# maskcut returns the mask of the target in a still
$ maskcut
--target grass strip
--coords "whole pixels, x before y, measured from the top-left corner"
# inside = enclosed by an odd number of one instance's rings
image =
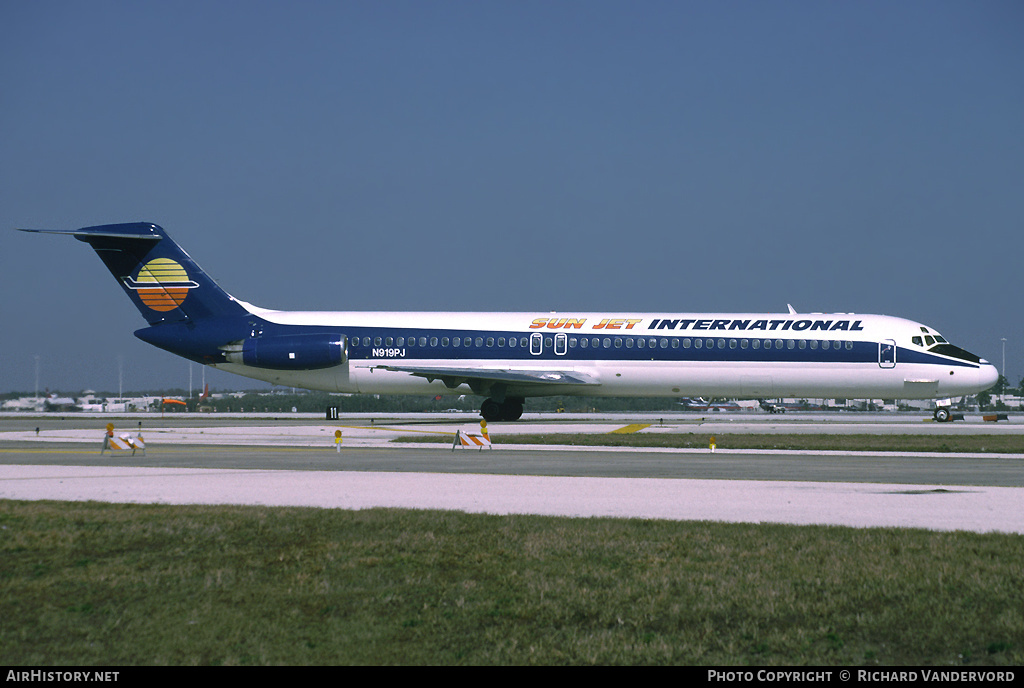
[[[1024,536],[913,530],[480,515],[438,511],[368,510],[0,501],[0,665],[518,664],[893,665],[1024,664]]]
[[[1024,453],[1024,435],[893,435],[777,434],[736,434],[714,433],[718,449],[820,450],[847,451],[903,451],[957,453]],[[502,434],[499,429],[492,429],[490,435],[494,444],[551,444],[575,446],[661,448],[708,448],[712,433],[634,433],[630,434],[598,433]],[[451,438],[432,436],[401,436],[394,442],[451,443]]]

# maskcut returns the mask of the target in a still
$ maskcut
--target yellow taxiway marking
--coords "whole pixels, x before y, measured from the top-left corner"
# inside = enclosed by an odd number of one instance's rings
[[[636,433],[650,426],[652,424],[631,424],[612,431],[608,434],[629,434]]]
[[[244,450],[251,453],[260,452],[304,452],[323,449],[329,445],[291,446],[274,447],[246,444],[191,444],[186,442],[160,445],[156,448],[158,453],[149,458],[158,458],[175,453],[193,453],[200,450],[213,450],[225,452]],[[56,448],[54,449],[0,449],[0,454],[14,453],[21,454],[43,454],[66,455],[72,454],[101,456],[99,450],[77,450]],[[133,458],[129,450],[117,450],[117,453],[110,453],[102,456],[116,459]],[[356,447],[365,450],[372,449],[375,447]],[[140,454],[134,458],[148,458],[144,455]],[[148,451],[153,452],[151,445]]]
[[[59,449],[24,449],[0,448],[0,453],[38,454],[49,454],[53,453],[66,454],[94,454],[99,455],[99,450],[83,450]]]
[[[342,425],[329,427],[337,427],[364,430],[374,430],[394,432],[409,433],[438,434],[443,435],[454,436],[456,432],[446,431],[432,430],[414,429],[402,427],[398,428],[386,426],[360,426]]]

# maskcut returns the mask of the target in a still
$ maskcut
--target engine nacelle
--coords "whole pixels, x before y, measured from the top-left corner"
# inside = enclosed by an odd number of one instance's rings
[[[347,361],[347,338],[343,335],[335,333],[317,333],[315,334],[291,334],[250,338],[222,347],[229,362],[242,364],[251,367],[278,370],[311,370],[327,368],[342,364]]]

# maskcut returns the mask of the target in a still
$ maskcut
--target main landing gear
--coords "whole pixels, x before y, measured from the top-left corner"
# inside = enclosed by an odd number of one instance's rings
[[[507,397],[501,402],[489,398],[482,404],[480,412],[483,419],[489,422],[496,421],[515,421],[522,417],[524,398]]]

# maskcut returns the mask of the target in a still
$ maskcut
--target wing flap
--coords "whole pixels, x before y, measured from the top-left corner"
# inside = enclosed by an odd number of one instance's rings
[[[450,389],[464,383],[471,384],[475,381],[490,383],[551,385],[596,385],[601,384],[590,375],[576,371],[521,369],[456,368],[379,365],[374,368],[397,372],[405,372],[415,376],[424,377],[430,382],[441,379]]]

